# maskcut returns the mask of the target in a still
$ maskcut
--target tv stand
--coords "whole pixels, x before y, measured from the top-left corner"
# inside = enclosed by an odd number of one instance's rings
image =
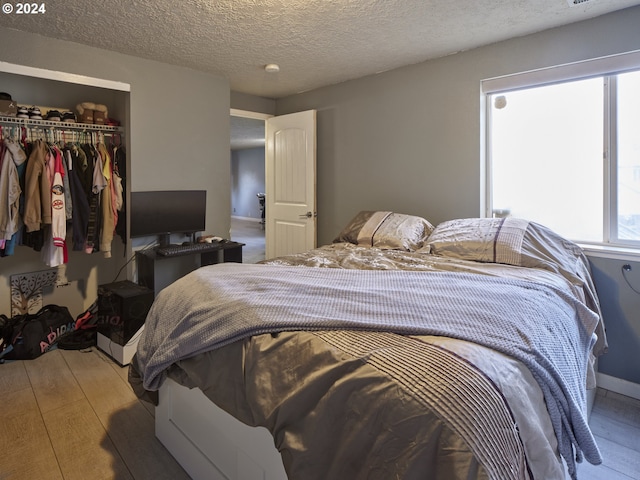
[[[244,244],[231,241],[227,241],[219,244],[217,249],[205,253],[195,252],[177,256],[166,256],[158,255],[155,250],[151,249],[136,252],[138,284],[153,290],[156,296],[165,287],[194,270],[202,266],[226,262],[242,263],[242,248]]]

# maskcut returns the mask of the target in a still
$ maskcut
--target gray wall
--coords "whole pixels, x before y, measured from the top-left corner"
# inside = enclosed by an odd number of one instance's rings
[[[599,371],[606,374],[640,384],[640,363],[637,356],[640,351],[640,294],[633,290],[640,291],[640,262],[599,258],[591,258],[592,271],[602,305],[603,316],[606,322],[609,352],[601,357],[599,364]],[[623,275],[622,268],[627,264],[632,270]]]
[[[421,215],[435,223],[457,217],[480,215],[481,79],[606,55],[640,49],[640,6],[599,18],[337,85],[278,100],[275,113],[281,114],[313,108],[318,109],[318,242],[327,244],[359,209],[386,209]],[[207,231],[229,232],[230,199],[229,122],[230,95],[227,80],[199,72],[16,31],[0,28],[1,61],[131,83],[127,143],[130,160],[131,189],[199,188],[209,190]],[[594,259],[599,289],[606,309],[605,319],[611,337],[608,373],[637,382],[638,364],[627,360],[637,358],[638,318],[638,296],[615,294],[627,288],[620,276],[617,260]],[[8,276],[13,272],[30,271],[43,266],[30,254],[22,253],[23,258],[0,259],[0,313],[9,307]],[[93,259],[94,263],[76,262],[69,264],[69,278],[108,277],[95,271],[112,273],[119,262]],[[234,108],[271,113],[271,101],[234,95]],[[87,283],[80,296],[92,300],[98,280]],[[630,338],[617,341],[629,332]]]
[[[130,165],[128,174],[132,190],[172,189],[204,189],[208,191],[207,231],[230,232],[230,203],[229,120],[230,98],[229,86],[226,79],[185,68],[178,67],[8,29],[0,28],[1,61],[56,71],[128,83],[131,87],[128,109],[123,118],[128,129],[126,142]],[[76,302],[89,303],[95,299],[97,284],[110,282],[125,259],[122,246],[110,261],[96,256],[69,259],[68,279],[77,282],[77,292],[69,292]],[[24,246],[12,259],[0,258],[0,313],[9,312],[9,276],[13,274],[47,269],[38,256]],[[56,99],[46,98],[33,99],[40,102],[49,106]],[[73,314],[78,305],[70,305]]]
[[[327,243],[356,212],[362,209],[387,209],[422,215],[436,223],[447,219],[480,215],[480,198],[481,106],[480,83],[483,79],[617,53],[640,49],[640,6],[595,19],[512,40],[289,97],[277,101],[277,115],[309,109],[318,109],[318,244]]]
[[[271,115],[275,115],[276,104],[276,100],[246,94],[232,91],[230,95],[230,105],[232,109],[243,110],[251,112],[262,113]]]
[[[594,19],[415,65],[277,100],[277,115],[317,108],[318,240],[318,244],[328,243],[358,210],[389,210],[424,216],[435,224],[448,219],[481,215],[481,127],[482,117],[480,83],[482,79],[640,49],[640,6]],[[598,285],[606,310],[605,319],[612,339],[609,359],[601,361],[610,375],[640,383],[640,364],[636,361],[640,334],[640,319],[635,312],[640,311],[640,295],[616,295],[626,287],[619,273],[617,261],[598,258],[598,269],[605,273],[598,276]],[[629,334],[624,344],[617,339]]]
[[[261,215],[259,208],[259,202],[256,194],[265,192],[265,148],[252,148],[250,149],[235,150],[231,152],[231,215],[240,217],[260,219]]]

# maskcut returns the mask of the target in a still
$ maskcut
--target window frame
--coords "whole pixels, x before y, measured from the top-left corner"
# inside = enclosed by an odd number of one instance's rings
[[[604,98],[603,113],[603,196],[603,242],[584,243],[582,246],[596,254],[615,255],[622,252],[640,256],[640,241],[632,240],[622,240],[618,238],[617,203],[618,199],[617,188],[617,146],[614,140],[617,127],[617,119],[616,102],[611,101],[617,93],[616,75],[640,70],[640,49],[636,51],[508,75],[481,80],[481,166],[483,173],[481,177],[481,216],[492,217],[492,176],[490,131],[492,108],[489,96],[516,90],[581,80],[596,77],[603,77]]]

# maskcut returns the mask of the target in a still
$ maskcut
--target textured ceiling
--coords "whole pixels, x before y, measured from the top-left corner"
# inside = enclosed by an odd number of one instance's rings
[[[503,40],[594,17],[620,9],[640,4],[640,0],[589,0],[572,7],[572,0],[183,0],[112,0],[93,2],[85,0],[56,0],[45,2],[46,14],[0,14],[0,25],[21,30],[221,75],[227,78],[233,91],[271,98],[277,98],[447,55]],[[232,128],[232,149],[256,147],[255,132],[263,128],[263,121],[250,121],[251,129],[236,119]],[[263,66],[273,62],[281,66],[278,73],[266,73]]]
[[[573,7],[568,0],[192,0],[113,0],[90,2],[86,0],[53,0],[45,3],[46,13],[34,15],[0,14],[0,25],[168,63],[189,67],[228,77],[231,90],[271,98],[276,98],[376,73],[589,18],[640,3],[633,0],[590,0]],[[280,73],[265,73],[263,66],[268,63],[280,64]]]

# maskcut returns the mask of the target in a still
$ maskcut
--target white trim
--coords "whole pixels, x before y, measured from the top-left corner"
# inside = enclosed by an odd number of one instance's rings
[[[233,215],[230,217],[233,219],[249,221],[256,222],[258,223],[261,222],[261,218],[250,217],[246,217]]]
[[[617,133],[617,108],[616,101],[612,101],[612,95],[616,95],[617,89],[617,83],[615,77],[605,76],[603,80],[603,163],[602,167],[603,181],[602,203],[603,209],[602,228],[604,244],[609,243],[618,236],[617,193],[618,189],[617,178],[617,142],[613,141],[616,137]],[[615,219],[615,225],[612,225],[612,219]]]
[[[635,383],[597,372],[596,375],[596,383],[598,387],[623,395],[640,400],[640,384]]]
[[[230,115],[233,116],[247,118],[262,120],[266,120],[273,117],[274,115],[262,113],[243,110],[235,109],[231,108],[230,111]]]
[[[635,241],[625,241],[618,238],[617,223],[615,219],[617,214],[617,158],[615,148],[615,142],[611,142],[611,131],[616,128],[615,121],[616,114],[615,105],[609,105],[609,90],[615,89],[615,75],[626,72],[640,70],[640,50],[586,60],[481,80],[481,100],[485,101],[481,123],[481,166],[484,170],[481,180],[481,216],[492,216],[492,170],[490,148],[490,136],[489,127],[492,109],[486,98],[490,95],[526,88],[535,88],[567,81],[578,81],[598,76],[610,77],[614,85],[609,85],[605,77],[604,112],[603,137],[604,141],[603,178],[603,243],[588,244],[584,245],[578,240],[574,240],[584,248],[586,254],[590,256],[625,260],[640,258],[640,245]]]
[[[640,50],[587,60],[556,66],[549,67],[481,80],[482,94],[507,91],[522,88],[560,82],[568,80],[575,80],[608,74],[615,74],[640,68]]]
[[[491,109],[486,95],[481,95],[480,100],[480,166],[481,170],[480,183],[480,206],[479,217],[490,217],[490,207],[492,203],[492,195],[490,190],[491,182],[490,174],[491,170],[490,159],[491,140],[488,134],[488,126],[491,122]]]
[[[91,86],[127,92],[130,92],[130,85],[126,83],[62,72],[43,69],[21,65],[18,65],[0,61],[0,72],[4,72],[9,73],[33,77]]]
[[[579,244],[587,257],[593,256],[594,257],[614,259],[626,261],[636,260],[640,260],[640,249],[636,248],[629,248],[606,245],[598,245],[583,244]]]

